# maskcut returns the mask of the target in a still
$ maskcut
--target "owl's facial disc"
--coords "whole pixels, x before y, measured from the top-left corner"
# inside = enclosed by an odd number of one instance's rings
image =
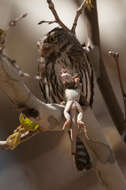
[[[53,51],[55,51],[57,44],[57,40],[54,34],[52,32],[52,34],[45,36],[41,42],[40,42],[39,46],[41,55],[44,57],[46,57],[50,55]]]

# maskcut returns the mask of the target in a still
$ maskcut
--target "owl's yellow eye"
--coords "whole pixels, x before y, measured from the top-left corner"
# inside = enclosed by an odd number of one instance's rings
[[[55,36],[49,36],[48,39],[49,42],[52,43],[50,42],[55,42],[56,38]]]

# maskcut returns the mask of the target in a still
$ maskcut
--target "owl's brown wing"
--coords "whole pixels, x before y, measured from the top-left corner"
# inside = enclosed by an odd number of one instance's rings
[[[44,62],[39,63],[38,69],[38,73],[41,79],[40,79],[39,83],[41,91],[43,101],[47,103],[58,103],[58,104],[64,100],[64,88],[62,82],[61,84],[57,77],[57,73],[56,73],[54,65],[55,65],[55,62],[52,62],[48,60],[49,62],[42,63]],[[43,68],[43,63],[44,65],[44,69]],[[43,73],[43,69],[44,71]]]
[[[85,58],[84,63],[86,66],[85,73],[86,87],[87,85],[86,89],[87,87],[86,93],[86,97],[87,101],[91,107],[93,103],[94,93],[94,75],[93,68],[92,64],[91,64],[87,54],[86,53],[85,51]]]
[[[79,51],[74,53],[73,49],[72,48],[72,53],[70,52],[67,53],[67,61],[69,58],[69,64],[71,64],[71,68],[73,71],[73,73],[79,73],[80,78],[82,85],[82,90],[79,103],[82,105],[89,105],[91,106],[93,102],[94,89],[93,78],[93,70],[92,65],[91,65],[85,52]],[[40,82],[39,83],[41,90],[43,101],[47,103],[59,103],[63,101],[64,101],[64,87],[59,78],[57,74],[57,70],[55,69],[60,65],[56,65],[55,62],[56,61],[52,62],[49,61],[49,63],[47,62],[46,64],[40,63],[38,69],[39,74],[41,78]],[[67,63],[68,61],[65,62],[65,67],[68,67]],[[44,65],[46,67],[43,69]],[[43,71],[44,69],[44,73]]]
[[[82,91],[80,100],[80,104],[83,105],[87,104],[91,106],[92,106],[93,102],[94,90],[94,77],[92,64],[91,64],[87,54],[80,45],[77,49],[77,46],[73,46],[68,53],[68,58],[69,56],[70,61],[75,72],[80,74],[80,79],[82,83]]]
[[[45,72],[45,63],[41,61],[40,61],[38,65],[38,71],[37,75],[40,77],[39,84],[41,91],[42,99],[46,104],[48,101],[48,99],[46,93],[46,87]]]
[[[39,70],[39,72],[42,78],[40,81],[40,87],[42,92],[42,96],[45,101],[45,102],[52,103],[59,103],[64,100],[64,88],[62,83],[60,79],[60,72],[62,68],[65,68],[73,74],[78,73],[80,78],[80,82],[82,83],[82,90],[81,94],[80,103],[81,105],[85,105],[85,103],[91,106],[93,102],[93,97],[94,93],[93,88],[94,90],[93,79],[93,69],[91,64],[85,51],[82,47],[80,43],[74,37],[74,43],[72,43],[69,47],[68,43],[65,47],[60,53],[56,55],[55,53],[49,57],[44,59],[44,61],[40,63]]]

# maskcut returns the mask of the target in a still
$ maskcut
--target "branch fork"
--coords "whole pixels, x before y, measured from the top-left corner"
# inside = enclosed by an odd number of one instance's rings
[[[37,24],[41,24],[45,23],[49,24],[58,23],[59,25],[60,26],[66,30],[74,34],[75,34],[75,32],[77,24],[79,18],[82,13],[82,11],[83,11],[85,7],[92,8],[93,8],[92,1],[93,0],[83,0],[82,3],[78,9],[77,8],[75,19],[74,17],[74,21],[71,29],[70,29],[63,23],[58,15],[58,14],[55,8],[54,4],[52,0],[47,0],[47,1],[49,8],[51,11],[55,19],[55,21],[41,21]]]

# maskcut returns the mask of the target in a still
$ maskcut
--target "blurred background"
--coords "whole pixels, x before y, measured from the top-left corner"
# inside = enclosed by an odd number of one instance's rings
[[[91,190],[100,190],[101,188],[97,181],[95,174],[91,171],[84,173],[78,173],[73,165],[70,153],[70,143],[67,134],[56,132],[46,132],[37,136],[21,145],[15,151],[4,151],[0,150],[0,189],[5,190],[18,190],[38,190],[42,189],[47,190],[61,190],[76,189],[81,190],[85,188]],[[49,10],[46,0],[0,0],[0,28],[6,29],[9,21],[23,13],[28,13],[27,17],[17,24],[17,26],[11,29],[9,33],[6,50],[9,56],[17,61],[17,64],[21,67],[23,71],[35,75],[37,71],[37,61],[39,54],[37,51],[36,42],[39,39],[56,25],[46,25],[48,24],[38,25],[37,23],[42,20],[52,20],[53,16]],[[103,58],[112,84],[121,107],[123,110],[123,105],[117,75],[116,67],[112,59],[108,55],[108,50],[113,49],[120,52],[120,63],[125,89],[126,87],[126,63],[125,65],[126,55],[125,51],[126,47],[126,16],[125,12],[126,8],[126,0],[98,0],[98,13],[101,43]],[[3,140],[18,126],[18,115],[15,107],[0,90],[0,139]],[[55,0],[54,2],[61,18],[69,28],[72,26],[75,13],[77,7],[73,0]],[[95,96],[95,104],[97,118],[104,129],[113,125],[101,95],[97,89],[97,93]],[[37,81],[27,79],[25,82],[35,95],[41,99],[41,93]],[[84,26],[83,17],[79,19],[77,30],[77,37],[82,42],[84,41],[86,34],[86,30]]]

